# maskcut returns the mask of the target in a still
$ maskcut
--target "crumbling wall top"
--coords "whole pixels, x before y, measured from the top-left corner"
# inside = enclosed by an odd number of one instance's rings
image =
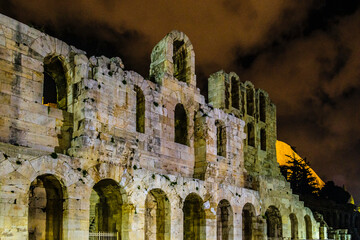
[[[164,37],[153,49],[151,54],[150,77],[151,80],[161,84],[164,77],[171,78],[175,78],[180,81],[185,82],[189,85],[196,87],[195,70],[195,55],[192,44],[187,36],[182,32],[176,31],[178,30],[173,30]]]

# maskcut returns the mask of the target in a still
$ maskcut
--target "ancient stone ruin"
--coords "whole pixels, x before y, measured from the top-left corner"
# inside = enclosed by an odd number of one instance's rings
[[[57,39],[0,14],[0,240],[15,239],[103,239],[132,239],[156,240],[184,239],[188,240],[281,239],[327,239],[326,226],[315,219],[313,213],[301,202],[281,175],[276,160],[276,108],[265,91],[255,88],[251,82],[241,82],[237,73],[220,71],[211,75],[208,80],[209,104],[196,86],[195,55],[191,42],[183,32],[171,31],[152,50],[149,80],[145,79],[135,72],[126,70],[121,58],[87,57],[86,53]]]

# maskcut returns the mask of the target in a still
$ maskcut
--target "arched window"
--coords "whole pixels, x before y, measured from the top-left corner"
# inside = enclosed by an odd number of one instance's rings
[[[136,131],[141,133],[145,133],[145,99],[144,95],[142,91],[139,87],[135,85],[134,88],[134,89],[136,93]]]
[[[63,228],[64,192],[62,184],[52,175],[43,175],[37,177],[31,184],[29,193],[28,224],[28,229],[29,239],[63,239]]]
[[[246,91],[246,97],[247,105],[246,103],[247,111],[247,115],[253,116],[254,114],[254,94],[253,89],[249,86],[247,86]]]
[[[260,117],[260,121],[265,122],[266,120],[266,102],[264,94],[261,92],[259,96],[259,106],[260,114],[259,112]]]
[[[253,238],[253,218],[255,215],[255,210],[253,205],[249,203],[246,203],[243,209],[242,214],[242,218],[243,228],[242,232],[243,240],[252,240]]]
[[[298,223],[296,215],[293,213],[291,213],[289,217],[290,217],[291,227],[291,239],[295,240],[298,239]]]
[[[160,189],[152,189],[147,195],[145,204],[146,208],[145,213],[145,240],[159,239],[166,240],[170,240],[170,232],[171,234],[170,227],[171,223],[170,208],[170,203],[165,193]]]
[[[221,200],[217,208],[217,240],[232,240],[233,238],[233,214],[232,209],[230,204],[227,200],[223,199],[224,200]]]
[[[216,119],[215,123],[217,131],[217,135],[216,133],[217,139],[217,155],[219,156],[226,157],[226,146],[227,142],[226,133],[226,128],[224,124],[221,121],[217,120]]]
[[[183,240],[205,240],[206,236],[206,225],[205,212],[203,208],[203,201],[200,196],[194,193],[190,193],[186,198],[184,202],[183,209]]]
[[[187,115],[185,110],[182,104],[177,104],[175,108],[175,142],[178,143],[186,145],[188,145],[188,138],[187,119]]]
[[[306,229],[306,239],[312,239],[312,225],[311,220],[309,216],[310,215],[307,215],[304,217]]]
[[[266,131],[265,129],[261,129],[260,132],[260,144],[261,150],[266,151]]]
[[[255,134],[254,127],[252,123],[248,123],[247,126],[247,138],[248,146],[250,146],[254,147],[255,145]]]
[[[233,108],[238,109],[240,108],[239,103],[239,81],[234,77],[232,77],[231,80],[231,92],[232,106]]]
[[[270,206],[267,210],[265,214],[267,226],[267,233],[268,239],[282,239],[282,223],[281,216],[279,211],[276,207],[272,206]]]
[[[67,110],[67,81],[65,75],[64,69],[60,59],[58,56],[50,56],[44,59],[44,74],[43,97],[43,104],[49,106],[58,108],[63,110]]]
[[[174,73],[174,77],[178,79],[178,81],[187,82],[187,55],[186,46],[183,40],[175,40],[173,44],[173,59]]]

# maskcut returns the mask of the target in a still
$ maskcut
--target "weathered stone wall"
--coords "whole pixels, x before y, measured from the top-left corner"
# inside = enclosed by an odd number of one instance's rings
[[[151,56],[150,80],[145,79],[137,73],[125,70],[121,58],[87,57],[86,53],[5,16],[0,15],[0,139],[0,239],[26,239],[37,234],[52,239],[89,239],[89,232],[100,228],[119,232],[121,239],[154,239],[154,228],[150,228],[152,221],[157,223],[156,231],[165,239],[182,239],[196,234],[195,239],[216,239],[220,231],[230,239],[242,239],[245,224],[250,227],[254,239],[266,239],[267,224],[266,213],[270,207],[278,209],[281,215],[282,237],[291,238],[290,213],[294,213],[298,219],[299,238],[306,238],[304,218],[307,214],[311,218],[312,238],[318,238],[319,227],[310,211],[293,195],[289,186],[279,174],[275,152],[276,130],[276,111],[266,92],[257,89],[249,82],[242,83],[235,73],[218,72],[209,78],[209,105],[196,87],[195,56],[191,43],[185,34],[174,30],[156,45]],[[64,75],[55,82],[58,102],[46,105],[42,104],[45,75]],[[33,221],[32,199],[37,197],[38,192],[39,198],[46,199],[46,204],[40,201],[35,204],[42,220],[36,229],[37,221]],[[62,201],[62,217],[58,219],[50,202]],[[253,146],[249,146],[247,136],[249,122],[253,125]],[[138,106],[138,92],[142,92],[145,102],[144,113]],[[266,149],[261,144],[261,129],[266,130]],[[194,221],[199,232],[186,228],[188,221]],[[182,122],[177,119],[176,108],[184,109]],[[187,130],[182,136],[175,136],[178,125]],[[252,101],[253,112],[248,115],[247,100]],[[49,178],[53,183],[35,184]],[[159,219],[150,219],[151,213],[156,213]],[[265,116],[260,114],[261,106],[265,108]],[[144,119],[144,126],[138,127],[140,119]],[[58,226],[44,228],[44,220],[51,226]],[[252,98],[247,97],[247,90],[252,92]],[[148,200],[156,201],[156,208]],[[103,222],[99,228],[92,225]],[[239,85],[231,90],[232,83]],[[196,206],[193,211],[186,206]],[[54,69],[61,71],[48,73]],[[220,131],[222,140],[218,141]],[[244,223],[245,215],[249,221]],[[220,153],[218,144],[222,144]],[[260,101],[261,92],[264,98]],[[182,143],[175,142],[180,138]]]

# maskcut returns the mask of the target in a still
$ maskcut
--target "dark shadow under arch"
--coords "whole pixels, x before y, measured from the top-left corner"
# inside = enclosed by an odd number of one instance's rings
[[[203,201],[200,196],[194,193],[190,193],[186,198],[184,202],[183,211],[184,220],[183,227],[183,240],[206,240],[206,225],[205,212],[203,208]]]
[[[282,221],[281,217],[280,212],[275,206],[270,206],[267,210],[265,214],[267,226],[267,233],[268,239],[278,239],[282,238]]]
[[[150,240],[154,239],[159,240],[159,239],[164,240],[171,240],[171,229],[170,231],[171,223],[171,208],[170,203],[164,191],[160,189],[152,189],[148,194],[146,198],[145,207],[145,240]]]
[[[59,240],[63,239],[64,203],[65,187],[54,175],[46,174],[37,177],[31,184],[29,194],[28,223],[28,234],[30,240],[46,239],[47,240]]]
[[[217,240],[232,240],[233,238],[233,212],[232,208],[230,204],[227,200],[224,199],[219,202],[217,209]]]

